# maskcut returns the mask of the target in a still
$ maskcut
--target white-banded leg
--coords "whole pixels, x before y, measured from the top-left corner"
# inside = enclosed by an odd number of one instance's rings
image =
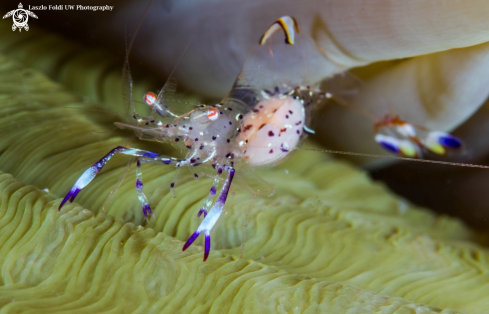
[[[91,182],[109,160],[113,156],[117,153],[133,156],[140,157],[139,159],[145,162],[161,163],[163,164],[176,166],[182,161],[175,159],[166,157],[156,153],[144,150],[119,146],[113,149],[102,158],[84,172],[75,183],[71,189],[61,202],[58,209],[59,211],[67,201],[73,202],[79,192]]]
[[[147,198],[144,193],[143,189],[142,174],[141,167],[141,163],[140,159],[137,160],[136,175],[136,187],[138,195],[138,198],[140,202],[142,207],[143,213],[147,221],[147,215],[149,214],[153,217],[154,217],[153,213],[149,205]]]
[[[186,242],[182,249],[184,251],[197,239],[199,235],[203,232],[205,237],[204,256],[203,261],[207,260],[210,250],[210,232],[215,225],[218,221],[223,211],[224,206],[226,202],[230,187],[235,173],[235,169],[230,166],[222,166],[218,165],[220,166],[216,166],[217,170],[221,172],[224,170],[228,173],[227,177],[222,187],[218,197],[216,201],[203,220],[197,229]]]

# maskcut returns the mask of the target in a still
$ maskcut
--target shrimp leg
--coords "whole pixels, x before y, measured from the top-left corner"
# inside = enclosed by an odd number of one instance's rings
[[[216,201],[197,229],[187,241],[183,247],[181,251],[185,251],[198,237],[204,231],[205,241],[204,256],[203,261],[205,261],[208,257],[210,249],[210,232],[215,225],[219,219],[223,211],[223,208],[226,202],[229,191],[233,178],[235,174],[235,169],[230,166],[222,166],[218,165],[220,166],[216,166],[218,173],[224,170],[228,173],[228,175],[222,187],[218,197]]]
[[[113,156],[117,153],[139,157],[144,162],[148,161],[162,163],[168,165],[180,166],[182,160],[165,157],[159,154],[141,149],[129,148],[119,146],[113,149],[102,158],[84,172],[75,183],[71,189],[61,202],[58,210],[60,210],[67,201],[73,202],[79,192],[91,182],[109,160]],[[141,184],[141,190],[138,189],[138,194],[142,193],[142,182]],[[148,213],[143,204],[143,212]],[[138,172],[140,168],[138,164]],[[138,180],[136,185],[138,187]]]
[[[138,195],[138,198],[141,204],[144,215],[147,220],[147,214],[149,214],[154,217],[153,213],[149,205],[147,198],[144,193],[143,188],[142,177],[141,164],[141,160],[139,159],[137,160],[136,177],[136,187]]]
[[[223,167],[222,167],[218,165],[213,165],[216,170],[217,168],[217,175],[215,178],[212,186],[207,197],[204,202],[204,206],[199,210],[197,217],[199,217],[203,214],[205,219],[207,215],[209,207],[212,205],[212,201],[216,193],[218,184],[219,182],[219,177],[222,173]]]

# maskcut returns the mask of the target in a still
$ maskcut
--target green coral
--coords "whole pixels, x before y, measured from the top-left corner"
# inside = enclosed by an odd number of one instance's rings
[[[106,113],[72,108],[97,108],[84,102],[35,71],[28,70],[2,55],[0,62],[0,170],[7,172],[0,175],[0,296],[1,312],[10,313],[96,312],[237,313],[458,313],[448,307],[469,313],[485,313],[489,303],[486,288],[488,280],[488,252],[475,244],[475,234],[453,218],[439,217],[397,198],[350,165],[321,154],[300,151],[278,166],[257,171],[278,191],[271,197],[260,196],[253,199],[245,190],[234,188],[227,205],[228,212],[213,235],[213,249],[207,262],[202,263],[202,248],[196,245],[182,253],[183,243],[199,223],[195,216],[210,186],[211,178],[194,180],[192,176],[181,174],[177,184],[177,199],[167,189],[174,176],[174,168],[154,165],[143,165],[144,184],[156,217],[145,224],[136,195],[132,171],[121,185],[110,207],[103,213],[101,208],[126,166],[128,158],[115,157],[89,186],[81,192],[76,204],[64,207],[58,214],[59,199],[85,169],[115,146],[128,144],[128,138],[107,128],[119,117]],[[131,145],[174,154],[167,146],[133,141]],[[42,192],[45,187],[53,194]],[[244,251],[241,245],[245,237]]]

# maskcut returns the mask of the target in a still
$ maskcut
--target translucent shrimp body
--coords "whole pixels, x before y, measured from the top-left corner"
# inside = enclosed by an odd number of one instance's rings
[[[288,155],[306,135],[303,131],[307,121],[309,105],[318,100],[317,93],[313,93],[307,88],[274,87],[273,92],[255,87],[238,79],[233,89],[223,102],[212,106],[202,105],[180,116],[173,113],[162,99],[162,92],[175,90],[173,82],[168,82],[158,95],[150,92],[145,95],[144,100],[160,118],[143,118],[134,112],[133,116],[136,120],[136,124],[115,123],[121,128],[133,129],[140,138],[171,143],[187,151],[186,158],[178,159],[143,150],[121,147],[116,147],[100,160],[84,172],[61,203],[59,209],[68,201],[72,202],[81,189],[90,183],[114,154],[119,153],[137,157],[137,173],[136,188],[145,216],[153,214],[143,190],[143,185],[140,164],[146,162],[159,163],[176,167],[189,166],[197,166],[205,163],[210,164],[217,172],[217,176],[203,205],[197,215],[204,217],[197,229],[184,245],[184,251],[203,233],[205,238],[204,261],[208,258],[210,247],[210,233],[222,215],[229,191],[236,171],[234,167],[236,163],[247,163],[254,166],[275,164]],[[283,17],[273,24],[261,39],[262,45],[279,29],[285,30],[287,44],[294,45],[294,29],[298,30],[295,20],[289,17]],[[219,178],[223,172],[228,173],[218,194]],[[172,181],[170,188],[175,187]]]
[[[120,127],[134,129],[140,136],[143,139],[151,138],[161,142],[171,142],[178,147],[189,150],[188,157],[180,161],[179,166],[187,164],[196,166],[205,162],[209,162],[218,163],[230,157],[229,153],[232,153],[231,139],[235,138],[239,131],[240,122],[234,116],[228,108],[224,108],[222,104],[218,104],[214,106],[209,106],[203,105],[183,115],[179,116],[175,119],[167,122],[154,120],[144,127],[140,126],[136,126],[120,123],[115,124]]]

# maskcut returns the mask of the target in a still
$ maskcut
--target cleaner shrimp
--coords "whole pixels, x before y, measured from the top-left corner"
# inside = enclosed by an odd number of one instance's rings
[[[294,17],[284,16],[274,22],[259,40],[259,45],[251,51],[246,62],[231,91],[223,101],[214,105],[200,105],[185,114],[177,115],[166,104],[163,98],[165,92],[171,89],[172,81],[168,82],[158,95],[148,91],[143,100],[153,111],[149,118],[144,118],[135,113],[131,93],[129,97],[136,125],[115,122],[118,127],[134,130],[139,138],[171,143],[187,151],[186,157],[180,159],[140,149],[118,146],[110,151],[81,175],[59,205],[60,210],[66,202],[73,202],[80,191],[89,184],[115,154],[129,155],[137,160],[136,190],[145,217],[154,215],[144,191],[141,169],[141,163],[163,164],[179,168],[185,166],[195,167],[205,164],[211,165],[217,173],[203,205],[196,214],[203,219],[196,230],[188,239],[181,250],[185,251],[203,232],[204,238],[204,262],[208,258],[211,245],[211,232],[221,217],[236,173],[236,166],[243,164],[253,166],[273,165],[281,161],[300,145],[301,141],[314,132],[309,126],[315,109],[329,98],[348,105],[348,94],[325,92],[319,86],[319,82],[308,82],[306,77],[299,75],[284,75],[287,57],[301,57],[295,43],[308,44],[307,38],[296,37],[299,27]],[[444,154],[450,149],[460,149],[462,141],[447,133],[430,131],[392,116],[387,116],[375,124],[375,140],[390,152],[407,157],[420,157],[425,150],[438,154]],[[317,57],[303,56],[309,68],[321,69],[321,54],[319,50]],[[285,42],[276,47],[271,43],[277,30],[285,32]],[[126,66],[131,81],[126,54]],[[431,162],[453,164],[448,162],[430,161]],[[226,178],[221,179],[224,172]],[[170,189],[176,185],[171,183]]]

